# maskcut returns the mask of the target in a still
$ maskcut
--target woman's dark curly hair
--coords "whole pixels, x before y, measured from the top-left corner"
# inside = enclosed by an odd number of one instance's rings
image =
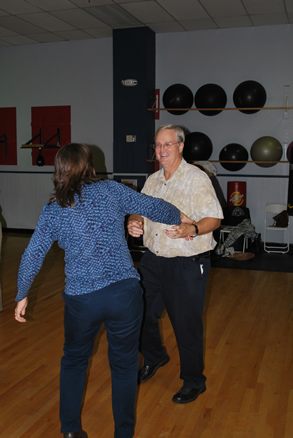
[[[96,175],[93,162],[93,157],[89,147],[86,144],[70,143],[61,148],[57,153],[55,159],[55,171],[53,179],[54,187],[54,191],[50,200],[50,204],[55,201],[62,207],[72,207],[76,205],[75,200],[76,193],[81,201],[82,197],[81,193],[83,184],[91,184],[100,180]]]

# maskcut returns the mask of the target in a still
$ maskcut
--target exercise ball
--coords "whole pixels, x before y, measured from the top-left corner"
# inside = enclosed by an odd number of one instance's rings
[[[186,161],[204,161],[209,159],[212,153],[213,149],[212,141],[210,139],[207,135],[201,132],[192,132],[186,135],[183,152],[183,156]]]
[[[249,80],[243,82],[237,86],[234,92],[233,96],[233,100],[236,108],[237,108],[243,113],[247,114],[251,114],[256,113],[260,109],[242,110],[239,108],[262,108],[266,101],[266,92],[263,86],[259,83],[255,81]]]
[[[290,156],[293,145],[293,140],[288,146],[287,148],[286,155],[289,162],[290,162]]]
[[[269,136],[263,136],[258,139],[252,144],[250,152],[251,157],[253,161],[279,161],[281,158],[283,153],[283,149],[281,144],[276,138]],[[272,167],[277,163],[255,163],[261,167]]]
[[[166,89],[163,95],[163,104],[165,108],[191,108],[193,104],[193,94],[191,90],[186,86],[182,84],[174,84]],[[170,114],[178,115],[185,114],[189,110],[176,111],[178,110],[167,110]]]
[[[246,164],[247,163],[233,163],[233,161],[247,161],[249,156],[247,151],[245,147],[237,143],[231,143],[227,145],[221,150],[221,151],[219,155],[219,160],[222,161],[229,161],[232,163],[221,163],[222,167],[230,171],[237,171],[243,168]]]
[[[222,87],[216,84],[211,83],[201,86],[197,91],[195,95],[195,106],[198,108],[225,108],[227,101],[227,97],[225,92]],[[213,111],[211,110],[204,111],[206,110],[198,110],[203,114],[209,116],[213,116],[219,114],[222,110],[217,110]]]

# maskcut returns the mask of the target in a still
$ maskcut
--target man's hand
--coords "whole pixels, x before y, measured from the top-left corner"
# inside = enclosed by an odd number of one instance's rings
[[[26,298],[25,298],[17,303],[15,310],[15,319],[19,322],[26,322],[26,320],[23,316],[25,315],[26,309],[28,302],[27,296]]]
[[[143,233],[143,222],[141,221],[134,220],[130,220],[127,225],[128,231],[129,234],[133,237],[140,237]]]
[[[143,233],[144,218],[142,216],[135,214],[131,214],[128,219],[127,227],[129,235],[130,235],[133,237],[140,237]]]
[[[211,232],[219,227],[221,223],[221,219],[217,218],[207,217],[200,220],[196,222],[188,218],[182,214],[182,221],[181,225],[175,225],[171,227],[171,230],[164,230],[168,237],[175,239],[178,238],[184,238],[187,240],[193,240],[192,236],[195,232],[195,227],[191,224],[197,224],[199,231],[199,235],[203,235]]]

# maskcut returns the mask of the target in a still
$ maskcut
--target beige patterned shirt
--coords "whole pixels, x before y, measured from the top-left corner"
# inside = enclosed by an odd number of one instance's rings
[[[206,217],[223,218],[222,209],[215,193],[214,189],[208,176],[196,166],[189,164],[182,158],[180,165],[170,179],[166,181],[163,168],[156,172],[148,178],[141,192],[148,195],[166,200],[174,205],[187,216],[197,222]],[[216,244],[212,232],[204,235],[198,236],[192,240],[186,241],[185,238],[173,239],[169,238],[163,231],[165,229],[171,229],[169,225],[155,223],[144,217],[144,245],[152,252],[157,255],[169,258],[179,256],[187,257],[205,252],[213,249]]]

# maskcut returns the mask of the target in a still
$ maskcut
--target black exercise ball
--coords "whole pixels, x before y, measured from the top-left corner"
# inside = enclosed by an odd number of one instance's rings
[[[191,108],[193,104],[193,94],[191,90],[186,86],[182,84],[174,84],[166,89],[163,95],[163,104],[165,108]],[[168,112],[172,114],[177,115],[185,114],[189,110],[176,111],[178,110],[168,110]]]
[[[212,154],[213,148],[212,142],[209,137],[205,134],[201,132],[192,132],[186,135],[183,152],[183,156],[186,161],[201,161],[208,160]]]
[[[195,95],[195,106],[198,108],[225,108],[227,101],[227,97],[225,92],[222,87],[216,84],[211,83],[201,86],[197,91]],[[203,114],[209,116],[213,116],[219,114],[222,110],[217,110],[213,111],[211,110],[204,111],[206,110],[198,110]]]
[[[246,164],[247,163],[233,163],[233,161],[247,161],[249,156],[247,151],[244,146],[241,145],[236,143],[232,143],[227,145],[221,150],[221,151],[219,155],[219,160],[222,161],[231,161],[231,163],[221,163],[222,167],[230,171],[237,171],[243,168]]]
[[[237,86],[234,92],[233,96],[233,100],[236,108],[243,113],[247,114],[251,114],[255,113],[259,111],[259,109],[243,110],[239,108],[262,108],[265,104],[267,95],[265,90],[263,86],[259,83],[255,81],[249,80],[243,82]]]

